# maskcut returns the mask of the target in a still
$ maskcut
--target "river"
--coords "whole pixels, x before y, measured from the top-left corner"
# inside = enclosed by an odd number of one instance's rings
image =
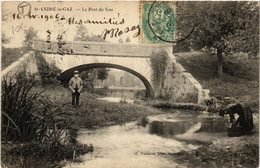
[[[169,109],[167,109],[165,114],[147,117],[149,118],[149,122],[145,127],[137,126],[137,122],[132,122],[122,125],[110,126],[92,130],[84,129],[79,130],[77,139],[80,143],[87,144],[92,144],[94,147],[94,152],[85,155],[80,158],[84,161],[77,164],[73,162],[67,163],[66,168],[135,168],[162,168],[185,167],[185,165],[176,162],[174,155],[182,151],[191,152],[196,149],[202,144],[215,138],[226,136],[226,126],[229,124],[227,120],[217,116],[212,116],[207,113],[190,111],[184,111]]]

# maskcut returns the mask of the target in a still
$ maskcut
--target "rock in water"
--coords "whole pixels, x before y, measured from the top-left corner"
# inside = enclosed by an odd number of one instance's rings
[[[139,126],[143,126],[144,128],[149,121],[147,117],[141,116],[143,117],[140,117],[137,121],[137,125]]]

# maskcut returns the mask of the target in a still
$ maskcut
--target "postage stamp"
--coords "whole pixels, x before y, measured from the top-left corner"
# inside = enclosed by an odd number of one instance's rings
[[[144,43],[174,43],[175,40],[176,22],[175,6],[176,6],[175,2],[169,2],[155,1],[153,2],[143,1],[141,5],[142,15],[142,27],[141,42]]]

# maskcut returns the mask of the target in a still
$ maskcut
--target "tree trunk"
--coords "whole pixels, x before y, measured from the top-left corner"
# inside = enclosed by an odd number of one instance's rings
[[[222,64],[223,66],[222,61],[222,50],[218,49],[217,49],[218,63],[218,77],[221,77],[223,73],[223,67]]]
[[[91,87],[92,89],[91,93],[94,94],[94,80],[92,79],[91,83]]]
[[[101,80],[101,88],[105,88],[103,86],[103,80]]]

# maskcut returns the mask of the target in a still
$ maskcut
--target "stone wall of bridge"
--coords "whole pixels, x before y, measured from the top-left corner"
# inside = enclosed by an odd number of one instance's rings
[[[35,53],[32,51],[27,53],[16,61],[7,67],[2,71],[1,72],[1,79],[8,79],[18,73],[22,71],[24,71],[27,73],[23,75],[30,74],[34,74],[38,72],[38,69],[36,64]],[[10,56],[11,58],[11,55]]]
[[[164,80],[162,85],[161,88],[154,88],[155,90],[154,92],[158,94],[154,96],[159,96],[165,98],[165,99],[169,99],[173,102],[197,103],[201,104],[204,100],[209,98],[209,90],[205,89],[203,89],[199,82],[188,72],[182,67],[182,65],[177,62],[175,57],[173,54],[169,54],[170,58],[169,58],[165,74],[164,75]]]

